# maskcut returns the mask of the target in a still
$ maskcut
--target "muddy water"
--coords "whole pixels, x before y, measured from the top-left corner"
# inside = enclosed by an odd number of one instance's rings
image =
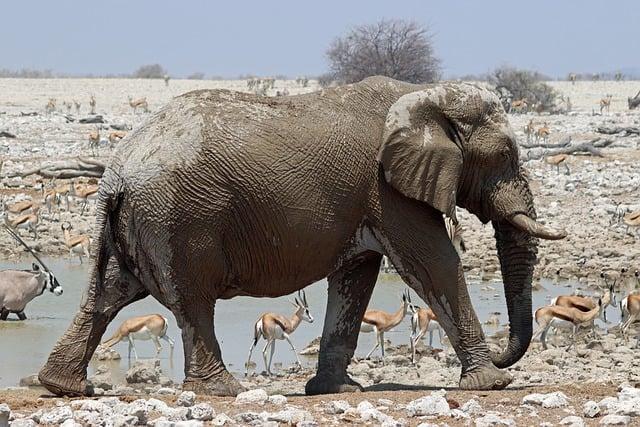
[[[64,289],[64,295],[57,297],[48,292],[32,301],[25,311],[28,317],[26,321],[0,321],[0,349],[2,356],[0,367],[0,387],[17,385],[20,378],[37,372],[45,361],[51,348],[70,323],[78,307],[87,282],[89,264],[79,265],[78,260],[58,259],[46,259],[45,263],[53,270]],[[240,297],[231,300],[218,302],[216,309],[216,333],[221,342],[224,360],[231,371],[239,375],[244,371],[244,365],[252,338],[254,322],[262,312],[269,311],[292,313],[292,308],[287,297],[272,299]],[[152,298],[148,298],[131,305],[121,312],[107,330],[107,335],[111,334],[123,320],[130,316],[154,313],[162,314],[170,320],[168,333],[177,343],[171,356],[167,343],[162,342],[164,348],[160,355],[162,370],[177,382],[183,379],[183,351],[180,333],[170,312]],[[292,337],[292,341],[298,350],[303,349],[312,339],[321,335],[326,304],[326,281],[322,280],[308,287],[306,293],[315,322],[302,324]],[[469,289],[477,312],[482,322],[493,312],[501,312],[500,318],[503,323],[507,322],[505,305],[501,284],[497,282],[475,282],[471,279]],[[371,307],[391,311],[398,310],[404,284],[395,275],[381,275],[373,295]],[[546,304],[554,295],[570,293],[574,282],[555,285],[549,281],[543,281],[544,291],[534,292],[534,308]],[[109,365],[115,378],[123,377],[127,367],[127,343],[119,343],[115,348],[123,356],[123,360],[112,362],[92,362],[90,372],[101,364]],[[287,367],[296,359],[285,341],[278,341],[273,363],[277,370],[280,363]],[[407,343],[410,330],[410,322],[408,318],[396,328],[384,336],[394,343]],[[375,336],[371,334],[360,334],[356,356],[363,356],[375,345]],[[138,341],[136,347],[140,358],[154,357],[156,350],[150,341]],[[261,340],[252,357],[259,370],[264,369],[261,351],[265,343]],[[31,263],[24,262],[19,264],[0,263],[0,269],[13,268],[27,268]],[[618,322],[618,311],[609,308],[609,321]],[[314,364],[314,359],[300,356],[304,364]],[[485,326],[487,333],[491,334],[495,329]],[[422,303],[413,293],[414,303]],[[439,345],[436,333],[434,347]]]

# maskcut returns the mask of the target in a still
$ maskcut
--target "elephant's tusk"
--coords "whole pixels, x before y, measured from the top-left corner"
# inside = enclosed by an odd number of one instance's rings
[[[508,219],[516,228],[531,235],[542,239],[551,240],[559,240],[565,238],[568,233],[564,230],[557,230],[540,224],[526,215],[519,213]]]

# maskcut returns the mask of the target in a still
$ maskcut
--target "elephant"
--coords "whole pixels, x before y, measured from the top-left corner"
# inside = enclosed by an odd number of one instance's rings
[[[43,385],[56,395],[88,395],[93,391],[86,379],[87,365],[109,322],[128,304],[151,295],[173,313],[182,332],[185,358],[184,389],[214,395],[235,395],[244,390],[224,365],[214,326],[215,302],[237,296],[276,297],[289,294],[327,277],[328,299],[316,373],[304,386],[308,395],[362,390],[346,371],[356,347],[360,323],[375,285],[383,254],[389,257],[403,280],[433,309],[461,362],[460,389],[502,389],[513,379],[504,369],[522,358],[532,336],[531,285],[539,238],[562,239],[567,232],[538,223],[526,172],[521,168],[516,140],[499,99],[488,90],[466,83],[417,85],[377,76],[352,84],[296,96],[270,98],[224,90],[196,90],[174,98],[122,141],[103,173],[97,203],[95,262],[81,306],[71,325],[56,344],[38,376]],[[484,223],[492,222],[504,284],[510,325],[509,345],[499,353],[490,352],[468,294],[460,258],[446,233],[445,216],[457,223],[456,206],[467,209]]]

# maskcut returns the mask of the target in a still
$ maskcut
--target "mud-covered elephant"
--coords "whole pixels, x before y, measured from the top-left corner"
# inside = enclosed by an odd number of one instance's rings
[[[316,376],[305,385],[308,394],[350,391],[359,387],[345,372],[356,346],[360,322],[374,287],[383,253],[390,258],[405,282],[432,307],[461,361],[461,389],[489,389],[506,387],[512,377],[500,369],[512,365],[525,353],[531,338],[531,284],[538,238],[558,239],[566,233],[538,224],[526,176],[519,164],[517,144],[499,100],[487,90],[468,84],[414,85],[375,76],[359,83],[299,96],[269,98],[222,90],[198,90],[177,97],[122,142],[104,174],[99,190],[95,265],[83,304],[70,327],[58,342],[38,376],[45,387],[57,394],[88,394],[86,367],[109,322],[125,306],[150,294],[173,312],[182,331],[185,359],[185,389],[233,396],[243,389],[225,368],[213,327],[215,301],[240,295],[275,297],[291,293],[328,276],[328,302]],[[442,214],[455,219],[456,205],[493,224],[503,277],[510,324],[509,346],[500,354],[490,354],[467,291],[460,260],[447,235]]]

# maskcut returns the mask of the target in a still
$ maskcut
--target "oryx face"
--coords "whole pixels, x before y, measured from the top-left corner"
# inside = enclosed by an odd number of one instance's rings
[[[63,290],[61,286],[54,275],[49,271],[47,271],[46,274],[47,275],[45,288],[54,294],[54,295],[59,296],[63,294]]]

